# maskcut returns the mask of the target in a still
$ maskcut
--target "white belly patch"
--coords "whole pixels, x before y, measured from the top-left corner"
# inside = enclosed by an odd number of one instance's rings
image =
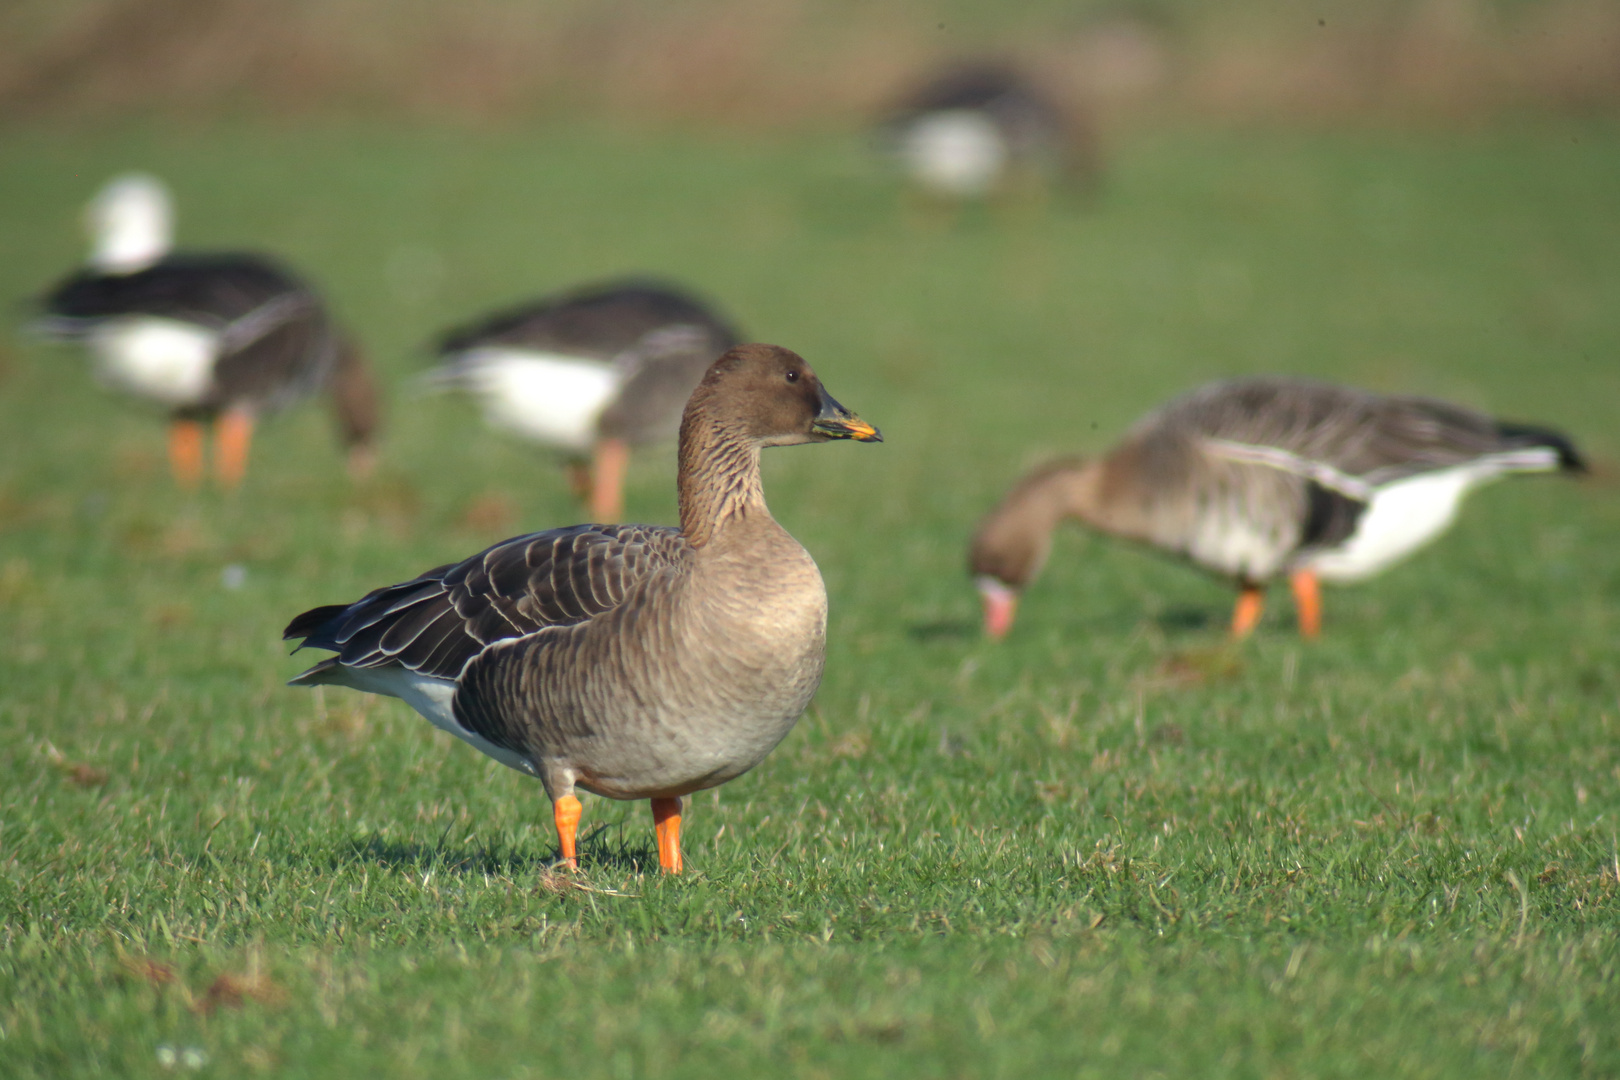
[[[595,440],[598,418],[617,393],[624,375],[611,362],[508,348],[489,347],[472,350],[455,359],[459,384],[479,398],[489,424],[539,442],[569,450],[587,451]]]
[[[214,367],[218,356],[219,334],[207,328],[178,320],[146,316],[134,316],[105,321],[90,332],[89,341],[98,380],[115,389],[173,407],[200,404],[212,391]]]
[[[1006,162],[1008,153],[1006,144],[995,124],[984,114],[974,110],[962,109],[941,112],[918,119],[904,134],[900,154],[918,181],[941,192],[960,197],[983,195],[996,181]]]
[[[531,776],[538,775],[528,758],[511,750],[496,745],[479,735],[466,729],[455,719],[452,704],[457,685],[454,681],[420,674],[399,666],[373,668],[340,667],[326,681],[371,693],[399,698],[427,719],[436,727],[461,739],[504,765]]]
[[[1473,488],[1501,474],[1498,470],[1482,468],[1483,461],[1408,477],[1375,490],[1352,535],[1341,547],[1311,556],[1304,565],[1318,573],[1326,581],[1350,582],[1370,577],[1417,550],[1443,533],[1453,523],[1463,497]]]

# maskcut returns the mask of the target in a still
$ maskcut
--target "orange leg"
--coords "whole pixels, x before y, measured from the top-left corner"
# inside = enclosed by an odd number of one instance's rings
[[[558,835],[561,857],[566,863],[568,867],[577,869],[578,865],[576,842],[577,830],[582,813],[582,804],[574,795],[566,795],[554,801],[554,820]]]
[[[241,409],[229,409],[220,415],[215,424],[216,450],[215,472],[217,480],[224,489],[233,490],[241,483],[246,471],[254,424],[254,419],[251,413]]]
[[[1253,586],[1244,586],[1234,610],[1231,629],[1232,635],[1239,639],[1247,637],[1259,623],[1264,607],[1264,594],[1261,588]]]
[[[616,523],[623,513],[623,482],[630,454],[628,443],[618,439],[604,439],[595,447],[589,511],[594,523]]]
[[[1314,639],[1319,636],[1321,623],[1321,605],[1319,581],[1315,573],[1309,570],[1300,570],[1293,573],[1291,580],[1300,631],[1305,639]]]
[[[375,448],[369,445],[360,445],[352,448],[348,451],[346,464],[349,477],[356,481],[361,481],[370,477],[375,470],[377,458]]]
[[[680,832],[682,800],[677,798],[653,798],[651,804],[656,827],[660,866],[663,871],[669,873],[681,873],[683,867],[680,843]]]
[[[196,490],[200,485],[204,470],[204,428],[199,422],[191,420],[174,420],[170,426],[168,448],[171,470],[177,482],[186,490]]]

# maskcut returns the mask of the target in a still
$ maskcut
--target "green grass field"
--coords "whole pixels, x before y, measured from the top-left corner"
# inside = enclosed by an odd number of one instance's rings
[[[268,128],[7,133],[0,163],[0,298],[21,301],[80,258],[77,210],[109,172],[147,167],[176,187],[186,245],[275,248],[320,281],[390,378],[393,420],[377,476],[351,486],[316,407],[265,424],[246,487],[235,498],[182,496],[168,480],[156,418],[95,388],[79,355],[26,340],[14,307],[0,357],[0,1075],[517,1077],[906,1076],[1490,1077],[1620,1075],[1620,498],[1611,478],[1509,482],[1479,495],[1446,540],[1373,583],[1327,594],[1325,639],[1302,646],[1282,595],[1255,640],[1225,652],[1229,588],[1148,553],[1068,532],[1006,643],[981,641],[962,550],[971,525],[1020,469],[1049,453],[1100,450],[1144,409],[1212,376],[1280,370],[1439,396],[1568,429],[1601,465],[1620,456],[1620,128],[1531,123],[1476,134],[1160,134],[1121,141],[1097,202],[972,211],[948,228],[919,228],[853,141],[597,133]],[[765,477],[774,513],[818,558],[831,594],[827,677],[809,714],[762,768],[691,803],[685,878],[659,878],[646,805],[587,801],[584,890],[550,874],[551,816],[539,786],[439,734],[398,702],[283,687],[305,665],[277,640],[290,615],[406,577],[510,534],[578,520],[559,470],[542,454],[484,430],[468,403],[413,395],[406,384],[434,330],[503,301],[628,269],[662,272],[718,297],[754,337],[794,347],[888,442],[771,451]],[[634,465],[628,511],[637,520],[673,520],[672,453]]]

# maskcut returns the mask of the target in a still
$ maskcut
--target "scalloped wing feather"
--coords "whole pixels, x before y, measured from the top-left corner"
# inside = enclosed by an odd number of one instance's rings
[[[637,525],[606,526],[581,525],[513,538],[459,563],[442,566],[408,582],[379,589],[347,607],[326,607],[301,615],[288,626],[286,637],[303,637],[303,644],[333,649],[338,663],[349,668],[372,668],[396,664],[420,674],[455,680],[468,662],[492,644],[590,620],[618,606],[636,584],[658,570],[679,565],[690,555],[687,543],[675,528]]]

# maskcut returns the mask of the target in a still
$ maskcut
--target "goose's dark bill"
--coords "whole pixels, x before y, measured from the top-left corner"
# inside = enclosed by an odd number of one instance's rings
[[[870,442],[883,442],[882,435],[878,429],[862,420],[839,403],[821,386],[820,391],[820,410],[811,427],[812,431],[829,439],[845,439]]]

